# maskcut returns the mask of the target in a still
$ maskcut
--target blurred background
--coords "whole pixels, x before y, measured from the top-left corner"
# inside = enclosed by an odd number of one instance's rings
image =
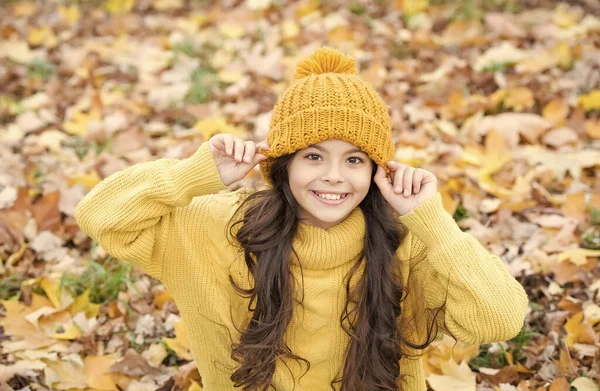
[[[176,305],[161,284],[113,257],[79,230],[73,216],[75,206],[102,178],[134,164],[161,158],[186,158],[214,134],[229,133],[259,142],[265,138],[275,100],[290,84],[297,62],[324,44],[354,55],[362,77],[372,84],[389,106],[398,161],[432,171],[437,175],[445,207],[459,225],[501,258],[529,293],[530,311],[520,335],[507,342],[469,346],[441,337],[437,349],[425,357],[428,386],[434,390],[597,390],[600,379],[600,278],[600,2],[594,0],[567,1],[517,0],[278,1],[122,0],[59,1],[0,0],[0,347],[0,389],[200,390],[201,380],[191,356]],[[255,187],[263,181],[257,168],[229,189]]]

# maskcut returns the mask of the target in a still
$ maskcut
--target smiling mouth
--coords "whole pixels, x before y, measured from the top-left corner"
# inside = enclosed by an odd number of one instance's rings
[[[311,190],[311,194],[312,192],[316,198],[317,196],[317,198],[325,203],[336,204],[336,203],[340,203],[345,200],[350,193],[345,193],[344,195],[337,199],[332,199],[326,198],[319,196],[316,192]]]

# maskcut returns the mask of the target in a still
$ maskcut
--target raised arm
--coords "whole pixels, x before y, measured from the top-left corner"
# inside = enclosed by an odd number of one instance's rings
[[[528,298],[523,287],[508,271],[500,257],[491,254],[472,236],[460,230],[450,214],[443,209],[440,192],[408,214],[400,217],[401,222],[406,225],[411,233],[411,255],[415,266],[409,278],[409,284],[424,296],[424,304],[427,309],[439,308],[447,299],[445,310],[438,315],[438,326],[449,331],[460,341],[466,343],[485,343],[508,340],[518,334],[522,327],[528,306]]]
[[[92,238],[99,242],[109,254],[139,267],[152,277],[162,281],[164,252],[168,248],[171,235],[176,225],[181,223],[174,218],[176,209],[190,206],[193,197],[213,194],[226,189],[209,148],[209,142],[204,142],[193,155],[185,159],[161,159],[134,165],[111,175],[95,186],[76,207],[75,218],[81,229]]]

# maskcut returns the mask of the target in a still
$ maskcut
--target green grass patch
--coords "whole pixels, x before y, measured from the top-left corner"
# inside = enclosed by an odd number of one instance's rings
[[[348,10],[349,10],[356,15],[360,16],[360,15],[364,14],[367,10],[367,8],[365,5],[355,2],[353,2],[347,6]]]
[[[56,69],[55,65],[46,61],[38,59],[35,59],[27,64],[28,74],[28,78],[40,78],[45,81],[48,81],[52,76],[55,73]]]
[[[70,290],[74,295],[79,296],[89,287],[90,293],[89,298],[91,303],[102,304],[117,299],[119,292],[125,288],[126,284],[134,281],[131,276],[132,268],[130,264],[116,260],[113,256],[109,256],[106,261],[102,264],[95,261],[90,261],[85,271],[80,276],[66,273],[61,276],[60,289],[66,288]]]
[[[540,335],[539,333],[528,330],[523,326],[520,332],[516,336],[512,338],[509,342],[512,346],[513,356],[515,362],[519,360],[521,356],[522,348],[528,344],[531,340],[533,336]]]
[[[499,344],[500,350],[500,354],[490,352],[489,350],[491,346],[484,345],[480,347],[480,351],[477,357],[472,358],[468,363],[470,367],[474,369],[478,369],[482,367],[489,368],[498,369],[508,365],[508,360],[506,357],[506,352],[502,344]]]
[[[458,204],[457,208],[453,215],[454,220],[457,221],[461,220],[470,216],[470,214],[462,204]]]
[[[600,227],[596,226],[590,229],[588,233],[587,231],[583,237],[583,240],[581,246],[583,248],[594,250],[600,250]]]
[[[487,71],[496,72],[500,72],[502,73],[506,71],[506,69],[514,65],[514,63],[508,62],[502,62],[500,63],[494,63],[487,66],[482,69],[482,71],[486,72]]]
[[[182,53],[192,58],[195,54],[193,43],[189,40],[185,40],[177,43],[172,46],[172,48],[173,52],[178,53]]]
[[[79,158],[79,159],[83,159],[87,154],[89,150],[93,148],[97,155],[103,151],[107,150],[106,151],[110,152],[114,143],[114,137],[115,136],[111,135],[104,140],[99,142],[86,140],[86,139],[80,136],[76,135],[71,137],[71,139],[63,142],[63,146],[74,149],[75,152]]]
[[[190,83],[191,83],[190,90],[185,98],[186,102],[194,104],[205,103],[211,100],[213,96],[213,88],[220,88],[220,83],[217,76],[217,71],[210,67],[200,67],[192,72]]]
[[[521,11],[517,0],[430,0],[430,5],[435,6],[447,6],[451,7],[453,20],[461,19],[464,20],[473,20],[482,19],[485,15],[486,12],[497,12],[516,13]]]
[[[4,278],[0,283],[0,300],[7,300],[14,296],[20,292],[21,284],[27,278],[21,273],[17,273]]]
[[[585,207],[589,210],[591,219],[591,224],[594,225],[600,225],[600,209],[594,207],[590,205],[588,205]]]
[[[499,344],[500,352],[492,353],[489,350],[491,345],[481,345],[479,355],[470,360],[469,365],[476,370],[482,367],[498,369],[511,364],[510,363],[507,354],[508,352],[501,343]],[[507,341],[510,351],[512,352],[513,362],[516,363],[521,357],[522,348],[530,342],[533,336],[538,336],[542,334],[535,332],[529,330],[528,331],[524,325],[518,335]]]

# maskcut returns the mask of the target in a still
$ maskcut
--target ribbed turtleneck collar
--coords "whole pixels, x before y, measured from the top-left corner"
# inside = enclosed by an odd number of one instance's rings
[[[340,223],[328,229],[324,229],[316,226],[301,223],[293,242],[294,248],[298,254],[303,268],[308,269],[330,269],[342,265],[355,259],[363,248],[365,229],[366,224],[363,213],[360,207],[356,207],[347,218]],[[294,258],[293,263],[297,262]]]

